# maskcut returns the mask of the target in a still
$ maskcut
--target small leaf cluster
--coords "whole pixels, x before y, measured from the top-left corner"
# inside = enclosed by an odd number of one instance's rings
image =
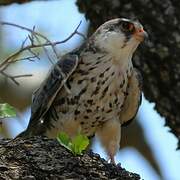
[[[82,155],[82,152],[86,149],[89,144],[89,140],[85,135],[79,134],[73,138],[72,139],[64,132],[60,132],[57,138],[57,139],[62,146],[63,146],[70,151],[75,155]]]
[[[4,104],[0,104],[0,132],[2,132],[2,124],[1,119],[8,118],[16,116],[16,112],[14,108],[8,104],[6,103],[2,103]]]
[[[2,103],[4,104],[0,104],[0,118],[8,118],[16,116],[16,112],[14,108],[15,107],[13,107],[10,105],[6,103]]]

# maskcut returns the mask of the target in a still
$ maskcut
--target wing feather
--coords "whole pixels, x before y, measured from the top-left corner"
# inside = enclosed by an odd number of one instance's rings
[[[120,115],[120,121],[123,126],[126,125],[127,125],[133,120],[136,115],[138,110],[141,103],[142,95],[142,77],[139,71],[135,68],[134,67],[132,75],[129,80],[128,96],[127,96],[125,101],[124,104],[123,108]]]
[[[66,82],[76,68],[78,64],[78,55],[74,54],[68,54],[62,57],[53,67],[49,73],[48,77],[45,80],[41,85],[40,88],[35,91],[33,95],[32,101],[31,112],[31,116],[29,124],[27,129],[24,134],[29,134],[34,129],[38,129],[36,128],[40,123],[41,125],[41,119],[47,112],[51,106],[57,94],[59,93],[63,86],[66,86]]]

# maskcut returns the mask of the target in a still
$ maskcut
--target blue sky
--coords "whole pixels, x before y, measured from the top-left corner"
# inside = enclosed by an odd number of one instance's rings
[[[80,28],[80,32],[86,32],[88,24],[84,18],[83,14],[79,14],[73,0],[60,0],[62,1],[46,2],[36,2],[23,5],[14,5],[6,7],[0,9],[1,16],[4,21],[12,22],[18,24],[32,28],[35,25],[37,29],[46,34],[50,39],[55,41],[62,40],[71,34],[75,28],[79,23],[82,19],[82,24]],[[153,103],[149,103],[144,99],[141,107],[138,114],[139,118],[138,118],[144,129],[146,138],[151,146],[155,155],[159,162],[165,180],[176,180],[180,179],[180,174],[178,168],[180,165],[180,152],[175,151],[177,142],[176,138],[172,134],[168,132],[168,128],[163,126],[164,124],[164,119],[157,114],[153,109],[154,105]],[[128,148],[121,151],[117,155],[116,159],[121,162],[122,166],[131,171],[139,173],[144,180],[158,180],[158,177],[150,166],[136,150]],[[6,28],[6,32],[3,40],[8,48],[10,43],[13,48],[18,48],[24,39],[26,35],[23,31],[17,29],[11,28]],[[75,47],[77,43],[83,38],[76,36],[66,43],[60,46],[59,50],[64,53]],[[26,126],[18,123],[12,126],[12,121],[8,119],[7,124],[9,124],[8,128],[12,131],[12,136],[14,136]],[[31,66],[26,66],[25,72],[26,70],[36,73],[38,67],[38,72],[40,70],[36,63]],[[99,144],[94,145],[94,150],[102,155],[102,157],[105,157],[102,149]],[[21,118],[23,122],[24,119],[28,120],[30,115],[29,108]],[[33,67],[32,69],[28,67]]]

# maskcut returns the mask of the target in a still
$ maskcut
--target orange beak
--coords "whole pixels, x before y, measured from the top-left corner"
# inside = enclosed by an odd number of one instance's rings
[[[134,38],[141,42],[145,40],[144,39],[148,38],[148,35],[146,31],[145,32],[143,28],[139,28],[141,29],[136,29],[135,33],[133,34]]]

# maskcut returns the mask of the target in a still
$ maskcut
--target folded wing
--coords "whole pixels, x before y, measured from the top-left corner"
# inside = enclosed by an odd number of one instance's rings
[[[134,67],[132,75],[129,79],[127,93],[128,94],[125,100],[123,108],[120,115],[120,121],[122,125],[126,125],[128,124],[133,120],[137,113],[139,107],[141,103],[142,95],[142,78],[140,72],[136,69]]]
[[[45,80],[41,85],[40,88],[35,91],[32,98],[31,115],[30,121],[27,130],[20,134],[20,136],[26,135],[24,136],[29,136],[41,134],[40,129],[42,129],[38,127],[42,126],[43,127],[42,119],[43,117],[47,112],[51,106],[56,96],[60,91],[62,88],[66,86],[66,82],[76,68],[78,64],[78,55],[74,54],[67,54],[61,58],[53,67],[49,73],[48,77]]]

